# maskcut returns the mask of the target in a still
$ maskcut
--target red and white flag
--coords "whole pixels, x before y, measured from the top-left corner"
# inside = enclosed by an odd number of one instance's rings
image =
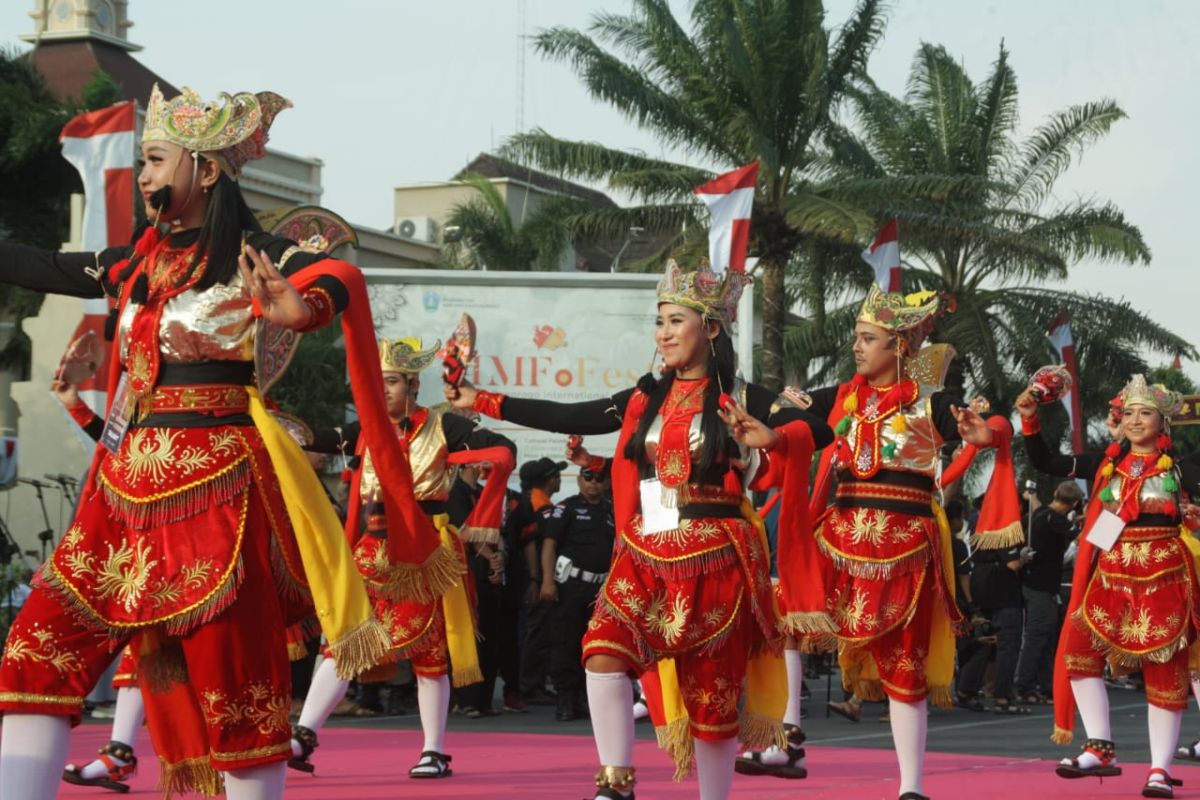
[[[1062,401],[1068,412],[1071,425],[1072,445],[1076,453],[1083,452],[1084,446],[1080,393],[1078,389],[1080,383],[1073,336],[1068,315],[1064,312],[1053,320],[1048,329],[1048,336],[1061,361],[1068,371],[1072,380],[1072,389],[1062,397]]]
[[[901,262],[898,235],[898,223],[896,218],[892,218],[883,227],[870,247],[862,252],[862,258],[873,267],[878,285],[884,290],[890,292],[897,292],[901,290]]]
[[[133,218],[136,106],[135,101],[127,101],[73,117],[64,127],[60,135],[63,155],[81,174],[85,198],[81,242],[84,251],[98,251],[111,246],[128,244],[132,235]],[[102,336],[109,305],[103,300],[86,300],[84,304],[84,317],[70,340],[75,341],[89,329]],[[102,363],[96,377],[81,384],[83,390],[104,391],[107,369]]]
[[[706,204],[712,217],[709,235],[709,257],[712,271],[721,274],[728,270],[744,272],[749,239],[750,224],[759,165],[757,161],[731,172],[726,173],[695,189],[694,193]]]

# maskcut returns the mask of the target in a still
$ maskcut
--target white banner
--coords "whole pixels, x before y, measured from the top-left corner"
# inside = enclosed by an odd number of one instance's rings
[[[446,340],[465,311],[476,320],[478,358],[467,377],[479,387],[517,397],[573,402],[605,398],[634,385],[649,369],[654,348],[655,287],[660,276],[639,274],[395,270],[365,269],[378,337],[419,336],[427,347],[436,340]],[[480,423],[511,438],[518,446],[517,465],[544,456],[563,461],[567,435],[530,430],[496,420],[484,420]],[[444,401],[439,365],[429,367],[423,374],[419,402],[430,406]],[[592,453],[608,456],[615,450],[617,434],[585,437],[585,445]],[[751,320],[742,317],[739,328],[752,331]]]

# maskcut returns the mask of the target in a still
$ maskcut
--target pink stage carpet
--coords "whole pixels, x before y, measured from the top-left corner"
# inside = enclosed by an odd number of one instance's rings
[[[596,765],[591,739],[577,736],[451,732],[448,742],[454,756],[454,777],[438,781],[407,780],[406,771],[419,750],[419,734],[408,731],[332,728],[322,734],[322,746],[318,752],[316,777],[290,771],[286,793],[288,800],[366,800],[406,798],[550,798],[562,800],[590,797],[588,786]],[[1124,775],[1115,779],[1066,781],[1053,776],[1051,762],[933,753],[929,756],[926,789],[936,800],[1138,797],[1147,766],[1126,763]],[[800,781],[741,776],[735,778],[733,797],[739,800],[766,800],[789,797],[834,797],[847,800],[895,800],[895,760],[890,750],[809,746],[810,778]],[[647,800],[696,798],[696,783],[672,784],[670,766],[652,742],[638,741],[636,758],[640,762],[638,797]],[[81,759],[104,743],[108,726],[86,725],[73,731],[71,757]],[[156,797],[157,763],[148,763],[132,781],[129,797]],[[1177,798],[1200,797],[1200,769],[1176,765],[1176,776],[1186,781]],[[105,790],[62,785],[61,798],[118,798]],[[138,743],[139,752],[150,753],[145,735]]]

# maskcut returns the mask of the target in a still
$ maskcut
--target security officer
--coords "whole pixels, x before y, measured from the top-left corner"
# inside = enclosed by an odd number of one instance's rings
[[[594,602],[608,572],[615,540],[615,527],[608,471],[584,468],[578,478],[579,493],[558,504],[547,515],[542,524],[543,541],[541,553],[542,577],[540,600],[552,604],[550,635],[550,672],[557,691],[557,720],[569,721],[586,714],[582,692],[583,678],[581,642],[592,614]]]

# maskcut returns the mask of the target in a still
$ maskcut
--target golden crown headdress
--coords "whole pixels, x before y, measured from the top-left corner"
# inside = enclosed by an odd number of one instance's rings
[[[946,307],[945,298],[937,292],[927,291],[918,292],[906,295],[899,292],[885,292],[876,284],[872,284],[857,317],[857,322],[865,322],[893,332],[902,333],[921,328],[933,322],[940,313],[950,309]]]
[[[1153,408],[1160,412],[1164,418],[1168,419],[1178,413],[1182,408],[1184,402],[1181,393],[1167,388],[1161,384],[1148,384],[1143,374],[1135,374],[1129,383],[1125,386],[1120,395],[1123,401],[1123,407],[1127,409],[1134,405],[1141,405]]]
[[[657,286],[657,302],[677,304],[694,310],[712,319],[719,321],[727,333],[731,332],[732,324],[736,319],[737,305],[745,287],[752,283],[752,279],[743,272],[728,270],[723,274],[717,274],[709,268],[707,260],[702,260],[700,270],[685,272],[673,258],[667,263],[664,273]]]
[[[213,157],[230,177],[237,178],[245,164],[264,155],[269,128],[280,111],[291,106],[290,101],[273,92],[220,94],[217,101],[205,101],[191,88],[183,87],[179,96],[166,101],[157,83],[153,88],[147,108],[142,141],[163,140],[176,144],[187,150]]]
[[[419,373],[434,361],[441,346],[440,339],[430,348],[424,348],[422,339],[414,337],[405,337],[393,340],[380,339],[379,345],[381,368],[385,372],[399,372],[409,374]]]

